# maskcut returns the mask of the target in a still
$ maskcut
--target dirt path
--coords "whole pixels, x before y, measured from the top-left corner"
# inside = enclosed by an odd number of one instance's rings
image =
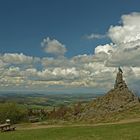
[[[63,125],[49,125],[45,124],[47,125],[39,123],[27,124],[20,124],[16,126],[17,128],[17,130],[25,130],[36,129],[49,128],[53,128],[68,127],[74,127],[78,126],[76,127],[81,126],[98,126],[103,125],[118,124],[123,124],[136,122],[140,122],[140,118],[135,118],[137,119],[131,119],[123,120],[118,122],[108,123],[104,123],[90,124],[71,124],[65,125],[67,124]]]

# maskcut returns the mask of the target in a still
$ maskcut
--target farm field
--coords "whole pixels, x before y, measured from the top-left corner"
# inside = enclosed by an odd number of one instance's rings
[[[57,106],[63,105],[67,105],[71,106],[74,103],[81,101],[82,103],[86,103],[96,98],[97,97],[102,95],[101,92],[98,96],[98,94],[88,93],[79,93],[75,94],[69,93],[70,94],[58,93],[60,94],[56,93],[30,93],[26,94],[21,92],[22,93],[15,93],[11,92],[7,93],[0,92],[0,103],[11,102],[15,102],[22,105],[24,104],[25,105],[28,107],[33,108],[52,108],[54,106],[59,107]]]
[[[111,124],[96,126],[67,126],[61,127],[45,128],[37,129],[19,130],[12,132],[4,133],[0,133],[0,140],[140,140],[140,132],[139,134],[140,126],[140,122],[130,122],[132,123],[120,124]]]

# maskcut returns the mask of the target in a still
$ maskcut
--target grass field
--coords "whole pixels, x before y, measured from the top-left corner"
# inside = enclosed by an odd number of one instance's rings
[[[136,123],[118,124],[107,125],[95,126],[77,126],[73,127],[69,126],[70,127],[51,128],[36,129],[28,130],[18,130],[13,132],[1,133],[0,134],[0,140],[140,140],[140,122],[134,122]]]

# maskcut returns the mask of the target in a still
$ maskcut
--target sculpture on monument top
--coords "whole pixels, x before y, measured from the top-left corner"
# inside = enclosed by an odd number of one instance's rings
[[[123,73],[122,69],[119,67],[118,70],[119,72]]]
[[[124,80],[123,79],[123,74],[122,76],[123,72],[122,70],[119,66],[118,71],[118,73],[117,74],[115,83],[114,87],[115,89],[118,88],[126,88],[127,86]]]

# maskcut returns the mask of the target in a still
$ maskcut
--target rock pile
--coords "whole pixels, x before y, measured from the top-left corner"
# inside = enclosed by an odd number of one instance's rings
[[[123,79],[123,72],[119,67],[118,72],[116,77],[115,86],[114,84],[114,89],[110,90],[108,93],[101,97],[99,97],[94,100],[86,106],[84,112],[81,116],[83,117],[81,118],[100,118],[106,116],[104,115],[109,115],[116,112],[120,112],[128,109],[139,104],[139,99],[133,92],[129,90],[127,85],[125,81]]]
[[[117,74],[115,83],[114,87],[115,88],[111,90],[103,97],[101,99],[104,103],[104,101],[107,103],[103,105],[106,106],[111,109],[108,111],[115,111],[122,110],[123,108],[125,109],[127,107],[132,106],[138,103],[139,103],[139,99],[138,98],[133,92],[129,90],[127,85],[125,81],[123,79],[123,73],[121,69],[119,67],[119,70]]]

